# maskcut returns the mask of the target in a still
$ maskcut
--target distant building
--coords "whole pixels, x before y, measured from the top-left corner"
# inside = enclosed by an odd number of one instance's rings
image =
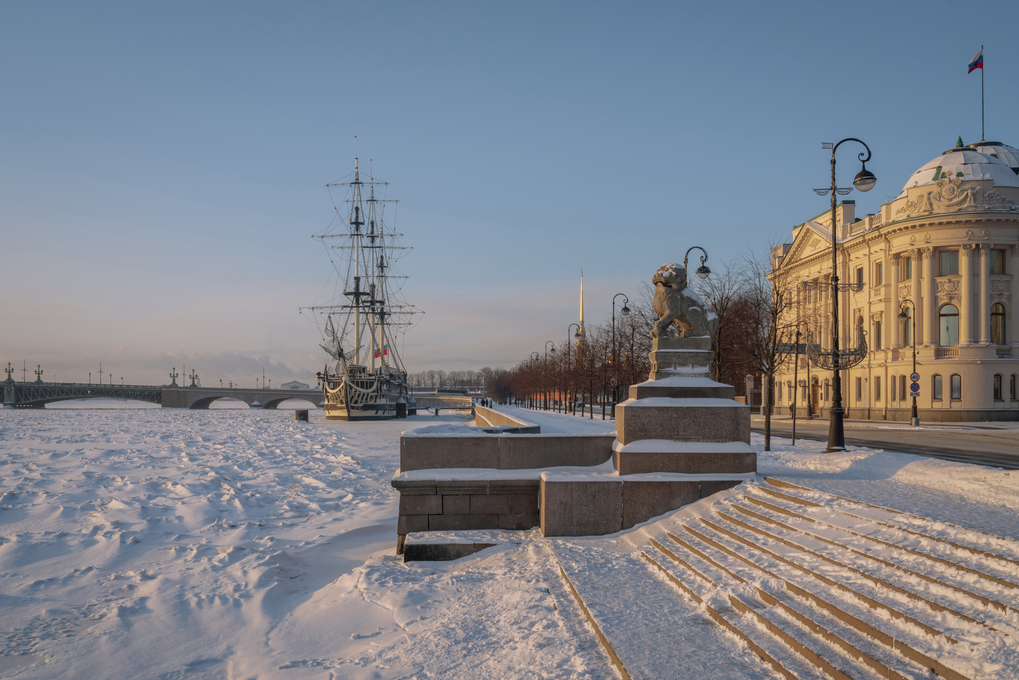
[[[839,292],[840,348],[855,348],[864,338],[869,350],[864,362],[842,373],[843,404],[848,418],[910,420],[913,332],[915,320],[919,395],[917,399],[920,421],[1019,420],[1019,295],[1019,150],[993,141],[964,146],[960,144],[917,169],[894,200],[881,206],[880,213],[856,218],[854,201],[843,201],[836,209],[836,236],[839,242],[839,283],[857,284],[860,290]],[[831,297],[824,285],[810,291],[802,282],[828,282],[831,274],[831,210],[795,227],[792,242],[772,249],[770,278],[783,280],[789,290],[795,290],[792,318],[802,324],[804,343],[808,332],[826,351],[831,345]],[[776,408],[786,414],[793,399],[801,416],[811,407],[815,414],[826,415],[831,402],[831,372],[817,369],[801,353],[794,386],[794,361],[787,361],[776,374]]]
[[[280,385],[280,389],[301,390],[306,390],[310,389],[310,385],[302,383],[298,381],[292,381]]]

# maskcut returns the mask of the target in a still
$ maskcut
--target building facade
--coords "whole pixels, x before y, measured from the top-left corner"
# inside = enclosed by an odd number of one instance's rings
[[[910,420],[914,344],[919,378],[918,414],[921,422],[1019,420],[1019,298],[1019,149],[991,141],[963,147],[961,143],[915,171],[894,201],[882,205],[880,213],[857,217],[853,200],[837,205],[834,229],[838,244],[839,281],[855,285],[839,294],[840,348],[868,346],[865,360],[842,373],[842,401],[848,418]],[[832,268],[831,211],[795,227],[792,242],[772,249],[770,278],[793,297],[783,321],[788,330],[800,327],[804,344],[775,373],[775,411],[788,414],[794,401],[798,415],[826,416],[831,403],[832,373],[812,366],[804,353],[807,342],[831,349],[831,297],[827,286]]]

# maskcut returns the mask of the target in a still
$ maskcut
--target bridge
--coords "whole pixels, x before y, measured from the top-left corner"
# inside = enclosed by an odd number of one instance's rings
[[[281,403],[290,399],[301,399],[317,405],[322,402],[322,391],[313,389],[254,389],[192,386],[184,387],[175,384],[160,386],[138,385],[106,385],[44,382],[40,380],[33,382],[17,382],[10,377],[0,385],[0,393],[3,405],[18,408],[44,408],[46,404],[61,401],[87,399],[121,399],[141,401],[172,408],[207,409],[214,401],[225,398],[238,400],[255,407],[274,409]]]

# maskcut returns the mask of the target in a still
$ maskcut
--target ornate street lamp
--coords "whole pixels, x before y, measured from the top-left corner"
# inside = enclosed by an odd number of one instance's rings
[[[701,266],[696,271],[697,276],[702,279],[706,279],[710,275],[711,271],[706,265],[708,254],[704,248],[697,246],[692,246],[686,253],[684,257],[684,269],[689,277],[688,259],[689,253],[696,248],[705,254],[700,258]]]
[[[830,413],[830,425],[827,452],[839,452],[845,450],[844,421],[844,410],[842,404],[841,377],[840,371],[859,364],[868,353],[864,333],[860,334],[858,348],[840,351],[839,345],[838,294],[840,290],[861,290],[862,284],[840,284],[838,277],[838,239],[836,223],[837,195],[847,195],[853,188],[838,188],[836,184],[836,151],[843,142],[853,141],[865,146],[866,154],[862,152],[858,156],[863,168],[854,179],[854,186],[863,193],[870,190],[876,185],[876,177],[866,169],[865,164],[871,157],[870,148],[857,138],[846,138],[835,144],[823,142],[822,149],[832,149],[831,164],[831,189],[813,189],[820,196],[831,195],[832,276],[830,283],[814,282],[806,287],[815,288],[830,285],[832,296],[832,345],[830,351],[822,351],[819,345],[815,345],[808,339],[808,356],[813,363],[823,369],[833,370],[833,392]]]
[[[532,380],[536,379],[537,373],[535,363],[540,360],[540,354],[537,352],[532,352],[529,358],[530,360],[530,366],[532,370]],[[535,397],[534,389],[532,385],[530,396],[530,408],[535,408],[537,401]]]
[[[613,416],[615,404],[618,402],[618,362],[616,341],[615,328],[615,300],[620,296],[624,297],[624,305],[621,310],[622,315],[628,316],[631,310],[628,306],[628,297],[622,293],[617,293],[612,299],[612,355],[613,377],[615,382],[613,384]]]
[[[911,384],[913,375],[917,375],[916,366],[916,352],[915,311],[916,307],[912,300],[908,299],[904,299],[900,304],[900,312],[897,318],[902,321],[912,320],[911,336],[912,346],[912,374],[910,377]],[[911,389],[912,399],[911,426],[915,427],[919,426],[916,391]],[[906,310],[907,302],[911,309],[911,313],[907,315]]]

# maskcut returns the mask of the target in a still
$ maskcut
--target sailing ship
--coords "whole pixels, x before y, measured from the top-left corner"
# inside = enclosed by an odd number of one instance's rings
[[[399,353],[397,341],[410,326],[417,310],[403,299],[401,289],[406,277],[398,274],[393,265],[410,249],[397,244],[400,236],[388,225],[385,208],[397,202],[384,196],[388,183],[374,179],[370,169],[367,183],[360,178],[356,153],[352,181],[327,184],[328,189],[343,187],[346,191],[345,201],[335,207],[336,215],[326,232],[314,237],[322,240],[335,270],[333,297],[328,304],[302,308],[313,313],[323,333],[322,348],[329,358],[324,370],[317,375],[323,390],[323,407],[327,419],[348,421],[393,419],[416,414],[416,406],[408,388],[407,374]]]

